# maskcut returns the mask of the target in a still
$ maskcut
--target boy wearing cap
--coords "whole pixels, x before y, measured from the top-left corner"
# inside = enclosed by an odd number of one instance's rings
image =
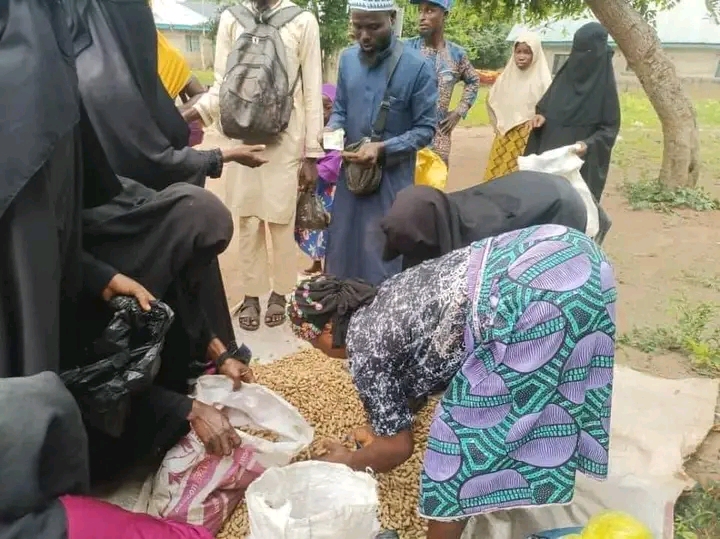
[[[437,73],[439,97],[437,107],[438,124],[431,148],[448,164],[450,155],[452,131],[467,114],[476,101],[480,84],[480,79],[465,50],[458,45],[444,38],[445,20],[455,0],[411,0],[411,3],[419,5],[419,26],[420,36],[407,41],[408,46],[420,51],[431,62]],[[461,100],[453,111],[449,111],[450,103],[454,89],[459,82],[463,82],[464,88]]]
[[[392,205],[398,192],[414,183],[416,152],[431,143],[436,125],[437,79],[433,69],[420,52],[399,42],[393,32],[396,16],[396,9],[392,0],[349,0],[352,28],[356,42],[340,54],[336,100],[326,130],[345,129],[346,147],[371,136],[386,91],[389,104],[384,128],[375,141],[363,145],[356,153],[344,153],[345,161],[369,168],[379,164],[383,169],[379,188],[371,194],[359,196],[348,191],[345,166],[336,188],[333,218],[330,224],[326,257],[326,271],[342,279],[359,278],[376,285],[402,270],[402,259],[386,262],[382,258],[384,236],[379,223]]]

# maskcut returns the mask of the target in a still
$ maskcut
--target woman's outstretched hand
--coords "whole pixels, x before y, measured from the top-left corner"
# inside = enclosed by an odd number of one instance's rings
[[[188,418],[191,426],[198,437],[204,445],[208,453],[218,456],[228,456],[232,454],[233,450],[241,444],[241,439],[230,423],[226,414],[222,411],[194,399],[190,414]]]
[[[134,297],[137,301],[142,309],[147,312],[151,310],[151,302],[154,302],[156,299],[146,288],[136,281],[122,274],[117,273],[110,281],[102,292],[102,296],[105,301],[109,301],[116,296],[127,296]]]
[[[226,162],[233,161],[247,167],[254,168],[261,166],[267,163],[269,161],[264,156],[262,152],[266,149],[266,145],[240,145],[222,151],[223,155],[223,161]]]

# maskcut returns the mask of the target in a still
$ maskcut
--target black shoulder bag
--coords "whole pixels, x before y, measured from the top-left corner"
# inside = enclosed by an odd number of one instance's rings
[[[377,117],[372,127],[371,137],[365,137],[359,141],[346,146],[346,152],[356,152],[367,143],[381,141],[386,125],[388,113],[390,107],[389,96],[390,81],[396,69],[403,51],[403,43],[397,40],[387,64],[386,87],[384,95],[380,105]],[[347,187],[351,193],[360,196],[373,194],[379,188],[382,176],[382,168],[380,164],[376,164],[369,168],[344,160]]]

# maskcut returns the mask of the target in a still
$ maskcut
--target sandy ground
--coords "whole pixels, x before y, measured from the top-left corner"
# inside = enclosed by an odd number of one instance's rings
[[[616,172],[611,174],[604,205],[613,220],[613,227],[606,240],[605,247],[615,266],[619,297],[618,306],[619,332],[625,332],[636,326],[658,326],[671,323],[673,319],[671,308],[673,298],[686,297],[690,302],[720,300],[720,292],[693,284],[687,275],[709,278],[714,276],[715,266],[712,261],[720,260],[720,212],[666,214],[632,211],[618,191],[620,173]],[[476,184],[483,174],[493,135],[489,128],[458,129],[454,135],[449,190],[457,190]],[[695,375],[685,358],[675,355],[650,355],[623,347],[618,350],[617,360],[638,370],[669,378],[681,378]],[[697,479],[720,479],[720,434],[712,434],[687,467]],[[242,292],[237,273],[237,247],[233,244],[221,258],[228,296],[232,306],[241,300]],[[224,179],[210,180],[208,187],[222,198],[225,192]],[[298,250],[298,270],[308,267],[308,260]],[[643,409],[637,409],[638,421],[642,421]],[[217,141],[211,136],[207,136],[206,145]]]

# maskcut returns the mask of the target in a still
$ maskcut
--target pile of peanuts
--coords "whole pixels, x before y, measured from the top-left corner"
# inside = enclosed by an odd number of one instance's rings
[[[323,453],[322,448],[324,440],[345,440],[348,434],[367,423],[366,414],[343,361],[332,359],[313,349],[308,349],[269,364],[253,366],[257,381],[278,393],[298,409],[315,430],[315,438],[309,450],[300,455],[297,460],[306,460]],[[429,403],[417,415],[414,430],[415,448],[412,457],[401,466],[389,473],[377,475],[380,504],[379,518],[383,529],[396,531],[401,539],[425,539],[426,525],[417,513],[420,471],[430,425],[437,401],[431,398]],[[218,534],[218,539],[244,539],[250,534],[246,506],[243,502]]]

